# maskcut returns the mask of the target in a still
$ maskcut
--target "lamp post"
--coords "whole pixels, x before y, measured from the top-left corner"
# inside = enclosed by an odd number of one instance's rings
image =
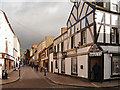
[[[20,71],[20,60],[19,63],[19,80],[21,76]]]

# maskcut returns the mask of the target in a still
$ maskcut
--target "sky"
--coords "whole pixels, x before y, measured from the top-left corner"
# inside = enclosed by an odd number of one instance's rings
[[[45,40],[45,36],[54,36],[56,37],[60,35],[60,31],[62,27],[66,27],[66,23],[68,19],[69,15],[73,5],[74,4],[70,2],[70,0],[50,0],[0,0],[0,9],[4,11],[5,12],[12,27],[16,35],[19,39],[21,44],[21,51],[24,52],[27,48],[31,48],[32,46],[32,44],[38,44],[42,41]]]

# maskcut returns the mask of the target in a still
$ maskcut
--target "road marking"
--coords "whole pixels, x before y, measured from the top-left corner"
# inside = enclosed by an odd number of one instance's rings
[[[94,83],[90,83],[94,86],[96,87],[100,87]]]

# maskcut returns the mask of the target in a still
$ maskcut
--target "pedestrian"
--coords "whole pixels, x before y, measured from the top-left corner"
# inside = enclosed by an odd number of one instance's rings
[[[33,71],[35,67],[34,63],[33,62]]]
[[[92,70],[93,68],[94,76],[94,81],[99,81],[100,78],[99,77],[100,67],[97,62],[93,67]]]
[[[36,71],[38,71],[38,67],[39,67],[37,63],[36,67]]]
[[[44,71],[44,76],[46,76],[47,68],[45,66]]]
[[[40,72],[42,72],[43,67],[41,67]]]
[[[5,71],[3,69],[2,74],[2,79],[5,79]]]
[[[5,79],[8,79],[8,74],[6,69],[5,72]]]

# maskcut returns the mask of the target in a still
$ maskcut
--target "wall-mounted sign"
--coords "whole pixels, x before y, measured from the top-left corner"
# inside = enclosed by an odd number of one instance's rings
[[[5,53],[2,53],[2,58],[5,58]]]
[[[93,44],[89,50],[89,56],[93,57],[94,56],[102,56],[102,52],[99,47],[95,44],[94,45]]]
[[[89,56],[102,56],[102,52],[91,52],[90,51]]]
[[[57,52],[54,52],[53,55],[53,59],[57,59]]]
[[[76,54],[76,50],[72,50],[72,51],[67,52],[67,56]]]

